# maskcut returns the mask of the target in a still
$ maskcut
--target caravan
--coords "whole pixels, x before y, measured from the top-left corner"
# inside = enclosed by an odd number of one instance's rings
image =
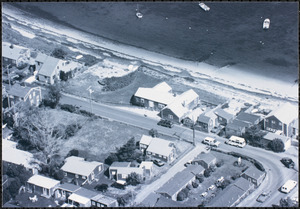
[[[231,136],[228,141],[225,142],[225,143],[230,145],[235,146],[242,148],[246,145],[246,142],[244,138],[239,137],[235,136]]]
[[[288,180],[281,188],[281,192],[285,193],[289,193],[292,189],[294,189],[295,186],[296,188],[297,182],[292,180]]]

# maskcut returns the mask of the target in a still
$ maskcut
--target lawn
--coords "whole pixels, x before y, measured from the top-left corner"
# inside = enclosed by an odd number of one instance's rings
[[[222,176],[226,179],[230,180],[232,182],[230,183],[235,182],[230,178],[235,174],[239,173],[248,166],[252,166],[251,162],[246,161],[242,161],[242,164],[246,164],[242,167],[237,167],[232,164],[238,159],[230,155],[224,154],[219,152],[211,151],[211,152],[217,159],[217,161],[222,159],[224,161],[224,165],[218,168],[219,167],[217,167],[215,172],[211,173],[211,177],[206,178],[205,177],[203,182],[199,184],[199,187],[195,188],[192,189],[189,193],[188,198],[183,201],[184,202],[191,206],[197,206],[203,202],[204,198],[200,196],[203,192],[207,191],[207,188],[215,183],[216,180]],[[220,189],[215,189],[213,192],[217,194],[215,196],[222,195],[222,190]],[[205,198],[209,198],[209,196],[212,192],[211,193]],[[215,191],[220,190],[217,192]]]
[[[29,197],[32,197],[37,194],[33,193],[30,193],[24,192],[26,193],[20,193],[20,194],[16,196],[15,200],[12,202],[15,204],[17,204],[21,206],[22,207],[42,207],[57,207],[57,205],[53,199],[54,198],[50,198],[48,199],[39,195],[37,195],[38,201],[34,202],[33,203],[30,199],[29,201]]]

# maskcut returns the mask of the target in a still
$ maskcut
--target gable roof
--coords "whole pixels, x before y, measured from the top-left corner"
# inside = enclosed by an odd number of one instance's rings
[[[170,141],[159,138],[153,138],[150,144],[147,149],[147,152],[149,152],[157,154],[164,156],[170,156],[168,155],[173,152],[171,151],[175,148],[172,145],[174,144]]]
[[[84,158],[73,156],[72,156],[65,159],[65,163],[61,168],[63,171],[75,174],[78,174],[83,176],[87,176],[91,174],[94,170],[96,168],[99,166],[100,166],[104,163],[97,162],[95,161],[89,162],[84,160]]]
[[[210,205],[208,206],[215,207],[231,207],[241,196],[244,192],[243,190],[238,187],[237,187],[234,185],[229,185],[224,191],[223,189],[222,195],[220,195],[214,199],[213,203]]]
[[[49,178],[44,176],[38,175],[33,175],[35,176],[30,177],[27,182],[31,184],[33,184],[41,187],[44,188],[50,189],[55,187],[56,186],[60,184],[60,181]]]
[[[183,106],[179,101],[176,101],[172,103],[165,107],[164,109],[168,109],[170,110],[179,118],[183,117],[184,115],[188,113],[189,109]]]
[[[35,61],[39,62],[44,63],[48,56],[48,55],[38,52],[37,53],[37,57],[36,55]]]
[[[148,145],[150,144],[153,138],[152,136],[142,135],[142,136],[139,143],[141,144]]]
[[[250,167],[245,171],[244,171],[243,175],[244,174],[251,177],[252,178],[257,179],[261,177],[261,176],[265,174],[265,172],[263,172],[252,166]]]
[[[162,82],[158,84],[152,88],[152,89],[163,92],[168,92],[172,90],[172,89],[166,82]]]
[[[175,98],[173,95],[173,94],[163,91],[162,93],[162,91],[151,88],[144,88],[140,87],[138,89],[134,95],[134,96],[146,99],[152,101],[167,105],[168,104],[172,102]]]
[[[234,184],[235,186],[243,190],[244,191],[248,191],[250,187],[254,186],[252,185],[254,184],[244,178],[238,178],[238,179]]]
[[[188,117],[189,119],[194,121],[195,122],[198,120],[196,119],[200,116],[199,115],[204,111],[200,109],[202,108],[197,108],[193,110],[186,115],[187,119]]]
[[[247,122],[253,124],[259,119],[260,119],[260,116],[255,115],[243,112],[241,112],[241,113],[237,115],[236,119],[242,121]]]
[[[199,160],[203,161],[208,164],[209,164],[213,161],[217,159],[216,158],[213,154],[209,153],[205,153],[207,154],[200,154],[192,161],[199,161]]]
[[[275,110],[274,110],[268,114],[267,118],[271,116],[275,116],[277,119],[286,124],[288,124],[297,118],[298,118],[299,115],[298,106],[293,105],[290,103],[286,103],[282,105]]]
[[[105,196],[101,194],[99,194],[95,196],[90,199],[93,200],[97,202],[100,202],[107,205],[110,205],[116,202],[117,202],[117,200],[111,197]]]
[[[227,124],[226,129],[230,129],[239,131],[240,130],[246,127],[249,127],[249,123],[246,123],[246,122],[234,119],[234,120]]]
[[[11,44],[7,43],[2,43],[2,57],[8,58],[14,60],[16,60],[28,50],[30,50],[24,47],[13,45],[13,48],[10,48]]]
[[[221,108],[219,108],[215,110],[214,113],[219,116],[226,119],[227,120],[229,120],[233,118],[235,116],[225,111]]]
[[[180,95],[176,98],[176,101],[180,102],[181,104],[185,106],[186,104],[190,104],[193,101],[199,97],[199,96],[193,89],[189,89],[191,90],[186,91]]]
[[[72,200],[73,201],[77,202],[81,204],[87,204],[89,202],[91,198],[92,198],[99,194],[91,190],[86,189],[82,187],[81,188],[74,192],[74,193],[70,195],[68,199]]]
[[[205,115],[206,114],[201,114],[197,119],[197,121],[203,123],[208,124],[211,119],[211,118]]]
[[[187,171],[195,175],[200,174],[203,172],[204,172],[205,168],[204,168],[200,165],[189,165],[186,169],[185,167],[185,171]]]
[[[48,55],[46,59],[45,59],[43,64],[39,72],[40,75],[49,76],[47,77],[51,76],[56,69],[56,68],[60,61],[59,59],[49,56]]]
[[[17,96],[18,97],[23,98],[30,92],[31,88],[32,87],[25,87],[18,85],[20,84],[16,84],[14,85],[13,85],[11,89],[8,90],[8,94],[13,96]]]
[[[68,183],[64,183],[60,185],[59,184],[58,189],[61,189],[66,191],[73,192],[74,192],[81,188],[80,186]]]

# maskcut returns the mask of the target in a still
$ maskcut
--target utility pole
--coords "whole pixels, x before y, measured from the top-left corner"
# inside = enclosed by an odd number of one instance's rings
[[[90,88],[92,87],[90,85],[87,90],[89,91],[90,95],[90,102],[91,112],[93,115],[93,111],[92,102],[91,95],[94,91]]]
[[[194,122],[194,116],[192,116],[193,126],[192,124],[193,134],[193,145],[196,146],[195,137],[195,123],[197,122]]]
[[[8,72],[9,86],[9,91],[11,88],[10,75],[9,68],[10,64],[6,66],[6,68]],[[7,99],[8,97],[8,106],[10,110],[11,105],[10,104],[9,93]]]

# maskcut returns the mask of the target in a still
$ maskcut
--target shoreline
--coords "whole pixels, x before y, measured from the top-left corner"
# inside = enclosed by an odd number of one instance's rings
[[[238,89],[282,98],[294,101],[298,101],[298,85],[265,76],[265,77],[251,72],[251,70],[241,71],[238,67],[243,68],[247,68],[247,66],[238,66],[239,64],[232,66],[219,67],[200,62],[188,61],[149,51],[144,49],[118,43],[93,35],[57,24],[45,19],[41,19],[33,21],[28,17],[23,16],[26,12],[5,7],[3,10],[3,15],[10,16],[14,18],[18,23],[34,29],[39,28],[42,32],[49,33],[56,36],[65,36],[69,41],[82,44],[89,48],[97,49],[110,52],[116,56],[132,60],[138,60],[146,64],[148,64],[161,67],[167,71],[181,72],[183,70],[188,72],[193,76],[201,79],[209,80]],[[22,17],[18,19],[14,17]],[[19,21],[21,19],[24,21]]]

